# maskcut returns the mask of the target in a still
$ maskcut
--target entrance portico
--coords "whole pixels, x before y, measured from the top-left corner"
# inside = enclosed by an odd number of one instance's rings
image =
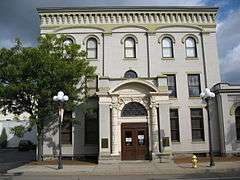
[[[99,110],[100,144],[99,161],[106,160],[125,160],[130,159],[134,160],[141,159],[157,159],[158,154],[165,152],[170,152],[170,146],[163,148],[162,138],[166,137],[170,138],[169,107],[169,94],[167,86],[166,77],[162,77],[156,78],[158,87],[154,85],[154,82],[150,82],[143,79],[137,79],[123,80],[111,88],[112,83],[110,79],[100,79],[99,84],[104,86],[98,91],[99,101]],[[131,148],[132,157],[126,154],[126,149]],[[129,127],[135,130],[127,131],[131,134],[124,134]],[[145,145],[141,144],[143,140]]]

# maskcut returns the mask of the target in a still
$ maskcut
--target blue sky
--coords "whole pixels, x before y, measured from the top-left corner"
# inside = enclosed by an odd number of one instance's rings
[[[38,7],[66,7],[89,6],[130,6],[134,5],[143,6],[209,6],[215,6],[219,7],[219,11],[217,19],[217,42],[220,66],[222,81],[236,84],[236,83],[240,84],[240,70],[239,72],[240,64],[240,0],[51,0],[0,0],[0,47],[8,47],[12,46],[15,38],[18,37],[22,39],[25,46],[35,46],[37,37],[39,36],[39,21],[36,9]]]

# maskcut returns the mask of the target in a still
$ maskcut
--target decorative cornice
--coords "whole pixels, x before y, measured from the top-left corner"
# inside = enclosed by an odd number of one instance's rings
[[[74,11],[71,9],[65,9],[61,10],[57,9],[38,9],[40,19],[41,27],[52,25],[56,26],[69,25],[97,25],[95,24],[102,25],[112,24],[119,25],[128,25],[133,24],[137,25],[144,24],[152,24],[165,25],[169,24],[196,25],[215,25],[216,15],[216,9],[206,8],[194,8],[180,9],[182,8],[164,9],[163,8],[157,9],[150,9],[143,11],[133,10],[135,9],[125,11],[124,9],[117,9],[116,11],[106,10],[93,11],[93,9],[89,9],[87,12],[87,9],[81,10],[75,9]]]

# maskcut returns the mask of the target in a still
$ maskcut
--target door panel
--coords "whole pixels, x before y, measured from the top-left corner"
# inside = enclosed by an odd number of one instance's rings
[[[122,160],[143,160],[148,159],[148,152],[149,154],[148,147],[148,128],[147,123],[124,123],[121,125],[122,147]]]

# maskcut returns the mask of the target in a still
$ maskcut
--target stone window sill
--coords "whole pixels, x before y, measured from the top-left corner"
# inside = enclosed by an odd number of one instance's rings
[[[185,60],[189,62],[192,61],[199,61],[199,58],[197,57],[186,57]]]
[[[92,58],[87,58],[88,61],[98,61],[98,59]]]
[[[166,57],[162,57],[161,59],[165,61],[175,61],[175,59],[174,58]]]
[[[193,141],[190,143],[195,144],[206,144],[206,142],[204,141],[198,140],[200,141]]]
[[[62,144],[62,147],[72,147],[72,144]]]
[[[181,144],[181,142],[179,141],[172,141],[172,144],[175,145]]]
[[[138,59],[136,58],[123,58],[123,60],[129,61],[127,60],[132,61],[136,61]]]
[[[201,99],[201,97],[199,96],[191,96],[193,97],[189,97],[189,99]]]

